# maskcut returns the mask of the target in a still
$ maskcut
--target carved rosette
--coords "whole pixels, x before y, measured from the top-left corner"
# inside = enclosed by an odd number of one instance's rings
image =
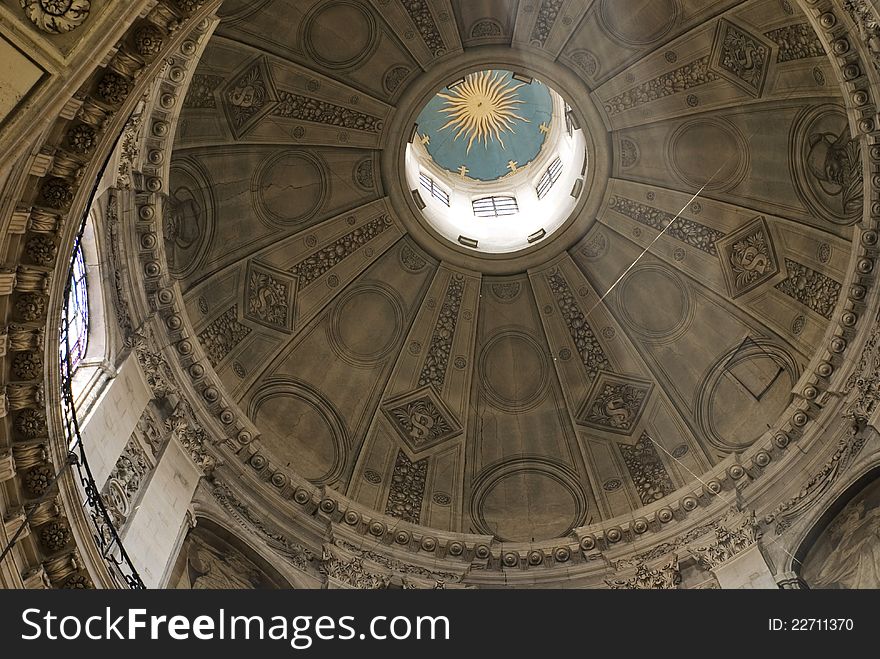
[[[89,16],[90,8],[90,0],[20,0],[21,6],[29,20],[40,29],[51,34],[61,34],[69,32],[82,25]]]

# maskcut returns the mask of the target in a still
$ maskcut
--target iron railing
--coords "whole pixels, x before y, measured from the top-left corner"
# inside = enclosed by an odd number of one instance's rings
[[[121,588],[146,589],[144,584],[123,545],[108,509],[98,488],[89,465],[85,448],[80,431],[73,390],[73,377],[76,369],[73,363],[68,311],[73,275],[73,262],[71,261],[65,286],[61,319],[60,356],[61,409],[63,425],[69,456],[69,463],[75,468],[79,486],[84,498],[83,507],[86,518],[91,522],[93,539],[116,585]],[[78,232],[71,254],[77,254],[80,248],[86,221],[84,219]]]

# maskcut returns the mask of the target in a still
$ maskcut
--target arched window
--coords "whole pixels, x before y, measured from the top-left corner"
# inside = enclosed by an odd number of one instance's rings
[[[70,271],[70,277],[66,302],[66,333],[62,331],[62,360],[66,357],[69,350],[69,366],[71,375],[75,370],[87,353],[89,333],[89,306],[87,273],[82,243],[79,239],[73,254]]]
[[[472,204],[475,217],[501,217],[516,214],[519,210],[517,202],[515,197],[507,196],[491,196],[473,200]]]
[[[537,196],[539,200],[544,198],[559,178],[562,172],[563,165],[560,157],[557,157],[543,174],[536,187]]]

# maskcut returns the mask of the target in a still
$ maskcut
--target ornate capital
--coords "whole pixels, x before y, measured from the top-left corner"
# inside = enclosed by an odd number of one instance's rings
[[[654,568],[649,568],[645,562],[639,563],[633,576],[612,579],[606,580],[606,584],[612,589],[676,589],[681,581],[681,575],[679,570],[678,557],[674,555],[668,561]]]
[[[726,521],[731,515],[716,522],[714,526],[715,542],[709,545],[690,549],[691,554],[695,557],[702,567],[710,570],[716,568],[737,555],[756,544],[759,536],[754,511],[737,520],[731,524]]]

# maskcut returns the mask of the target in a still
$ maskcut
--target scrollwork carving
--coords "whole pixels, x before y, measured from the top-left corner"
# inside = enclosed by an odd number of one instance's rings
[[[90,0],[20,0],[21,6],[29,20],[40,29],[51,34],[62,34],[72,31],[84,23],[89,15],[91,7]]]

